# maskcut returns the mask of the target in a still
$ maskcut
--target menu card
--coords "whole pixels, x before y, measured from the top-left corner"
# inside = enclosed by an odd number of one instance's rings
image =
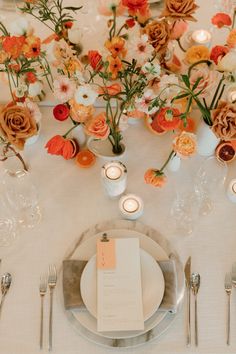
[[[144,329],[143,308],[142,299],[141,276],[140,254],[139,239],[137,238],[129,238],[125,239],[115,239],[114,248],[115,246],[115,267],[112,269],[97,269],[97,331],[116,331],[139,330]]]

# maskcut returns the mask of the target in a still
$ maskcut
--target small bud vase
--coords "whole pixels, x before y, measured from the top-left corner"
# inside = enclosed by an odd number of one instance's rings
[[[214,155],[215,151],[216,148],[220,140],[220,139],[216,137],[216,136],[211,129],[212,128],[208,125],[203,121],[202,121],[198,127],[197,132],[197,144],[198,154],[201,156],[210,156]]]

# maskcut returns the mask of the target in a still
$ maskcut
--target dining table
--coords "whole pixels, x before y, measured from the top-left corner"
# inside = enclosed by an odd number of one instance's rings
[[[167,173],[167,184],[159,189],[144,183],[144,173],[149,168],[159,168],[163,163],[171,150],[171,133],[161,136],[154,135],[146,128],[144,121],[134,124],[130,124],[127,130],[123,132],[126,151],[121,161],[127,168],[127,193],[133,193],[142,198],[144,205],[144,212],[138,221],[157,230],[166,238],[178,254],[183,266],[190,255],[192,262],[192,270],[201,274],[201,285],[198,295],[198,317],[199,339],[198,347],[186,345],[186,304],[184,300],[181,309],[172,324],[161,336],[139,346],[127,348],[108,348],[90,341],[75,330],[66,316],[62,298],[62,288],[60,283],[56,286],[54,296],[53,333],[53,354],[110,354],[114,353],[127,354],[177,354],[190,353],[223,354],[236,352],[236,289],[232,288],[231,305],[231,344],[227,346],[226,335],[227,296],[224,287],[225,273],[230,271],[233,264],[236,260],[236,205],[227,198],[226,189],[230,180],[236,177],[236,160],[229,164],[226,180],[223,188],[215,191],[214,208],[208,215],[196,217],[191,234],[186,235],[176,231],[172,221],[171,209],[177,192],[192,187],[193,178],[204,157],[196,156],[182,161],[180,171]],[[55,264],[60,274],[63,261],[73,245],[84,231],[97,224],[111,220],[122,219],[117,198],[112,199],[105,193],[101,180],[101,169],[105,162],[99,157],[91,168],[80,168],[73,159],[68,161],[59,156],[48,155],[44,145],[54,135],[63,133],[70,124],[66,121],[62,123],[54,119],[51,105],[48,103],[39,105],[43,116],[40,136],[34,144],[27,146],[22,154],[30,167],[30,173],[37,190],[41,214],[41,222],[33,228],[24,228],[10,247],[0,247],[0,273],[9,272],[12,276],[12,284],[5,301],[0,320],[0,354],[25,354],[48,353],[47,345],[40,351],[39,344],[40,308],[39,283],[40,275],[46,273],[50,264]],[[215,0],[197,0],[199,7],[196,15],[198,22],[189,24],[192,29],[211,27],[210,19],[216,11]],[[48,293],[45,298],[45,326],[48,326],[49,298]],[[195,108],[191,114],[198,119],[198,113]],[[7,17],[8,12],[0,10],[0,15]],[[18,14],[9,12],[9,20]],[[2,163],[0,169],[4,168]]]

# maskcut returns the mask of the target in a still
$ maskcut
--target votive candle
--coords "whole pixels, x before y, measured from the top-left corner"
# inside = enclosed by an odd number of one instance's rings
[[[124,193],[125,189],[126,189],[127,179],[127,170],[126,166],[122,163],[118,161],[113,161],[105,164],[102,168],[101,175],[102,183],[106,192],[107,193],[109,197],[114,198],[119,196]]]
[[[230,200],[234,203],[236,203],[236,179],[232,179],[234,180],[231,180],[228,186],[227,191],[227,195]]]
[[[133,194],[128,194],[121,197],[119,203],[119,208],[122,216],[126,219],[134,220],[138,218],[143,214],[143,210],[144,208],[142,199],[138,196]]]
[[[193,41],[195,45],[201,45],[210,46],[212,38],[212,36],[210,32],[206,30],[202,29],[198,30],[194,30],[196,31],[192,32],[192,36],[191,36]]]

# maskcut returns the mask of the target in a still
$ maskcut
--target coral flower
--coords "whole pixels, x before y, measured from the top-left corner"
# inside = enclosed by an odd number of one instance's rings
[[[210,58],[210,54],[209,50],[206,46],[200,45],[196,45],[189,48],[186,53],[186,60],[188,64],[193,64],[201,60],[207,60]]]
[[[214,46],[211,50],[210,59],[213,60],[216,65],[218,64],[218,61],[222,59],[229,51],[228,47],[219,45]]]
[[[107,60],[109,64],[108,67],[108,71],[111,75],[111,79],[115,80],[117,78],[118,74],[122,69],[122,63],[120,59],[118,57],[114,58],[112,56],[108,56]]]
[[[13,36],[11,37],[7,36],[3,41],[2,46],[6,53],[10,55],[13,59],[17,59],[22,53],[22,51],[25,41],[25,37],[23,36],[18,36],[20,37]]]
[[[138,11],[141,15],[145,15],[148,10],[148,4],[147,0],[122,0],[122,4],[126,7],[128,8],[129,14],[133,16],[133,15],[137,15]]]
[[[89,63],[94,70],[99,71],[101,70],[102,66],[102,57],[98,51],[94,50],[90,50],[88,53],[88,57]]]
[[[158,170],[152,169],[148,169],[145,174],[144,177],[146,183],[149,184],[150,184],[156,187],[161,187],[165,184],[167,179],[164,173]]]
[[[159,126],[163,129],[167,131],[176,129],[178,127],[180,120],[180,112],[177,108],[165,107],[166,108],[161,108],[159,112],[158,111],[154,119],[154,120],[157,119],[158,121]]]
[[[227,38],[227,43],[230,48],[234,48],[236,45],[236,29],[233,29],[229,34]]]
[[[107,123],[106,118],[106,114],[103,112],[93,118],[86,126],[86,133],[89,135],[94,137],[98,139],[104,140],[108,137],[110,133],[110,129]]]
[[[40,38],[34,36],[30,36],[28,37],[27,37],[24,45],[23,48],[24,55],[28,58],[34,58],[39,56],[40,54],[41,46],[41,42]]]
[[[225,26],[231,26],[232,22],[231,18],[228,14],[224,13],[217,13],[217,14],[213,16],[211,20],[212,24],[218,27],[219,28],[221,28]]]
[[[71,159],[76,155],[77,151],[77,147],[75,141],[71,139],[64,139],[64,144],[62,149],[62,153],[61,154],[63,158],[67,160]]]
[[[196,135],[188,132],[183,131],[183,132],[174,139],[173,144],[173,150],[181,157],[189,157],[195,154],[197,150],[197,144]]]
[[[79,104],[74,100],[76,99],[72,99],[69,101],[70,109],[70,114],[73,120],[80,123],[83,123],[91,119],[94,113],[94,109],[93,105],[86,106],[81,104]]]
[[[50,154],[57,155],[61,155],[64,144],[65,139],[61,136],[60,135],[56,135],[49,140],[45,146],[45,148],[49,151],[46,151]]]
[[[108,40],[105,42],[105,46],[110,52],[114,58],[121,55],[123,57],[125,56],[126,52],[125,45],[125,41],[123,38],[116,36],[111,39],[111,40],[112,41]]]
[[[114,96],[120,93],[122,89],[120,84],[119,83],[115,83],[109,86],[100,87],[98,91],[99,94],[104,95],[102,94],[107,94],[111,96]]]
[[[32,84],[36,82],[37,80],[37,79],[36,75],[32,72],[27,72],[26,74],[26,78],[27,82],[31,83]]]

